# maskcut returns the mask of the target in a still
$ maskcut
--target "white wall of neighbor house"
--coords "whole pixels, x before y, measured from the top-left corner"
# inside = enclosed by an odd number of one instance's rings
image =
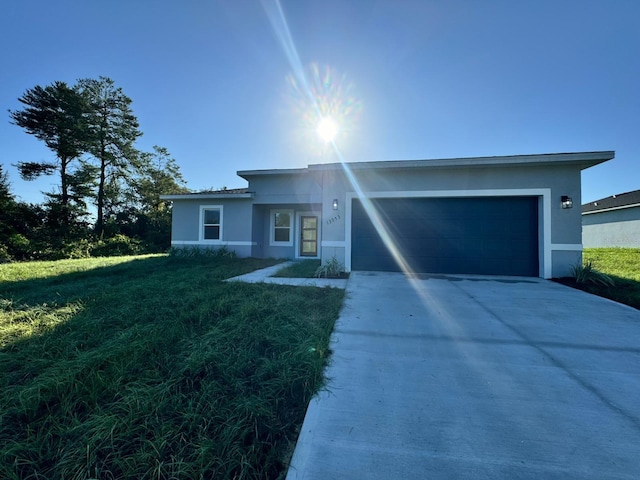
[[[584,214],[582,216],[582,234],[583,244],[585,248],[613,247],[640,248],[640,206],[635,207],[614,209],[607,211]]]

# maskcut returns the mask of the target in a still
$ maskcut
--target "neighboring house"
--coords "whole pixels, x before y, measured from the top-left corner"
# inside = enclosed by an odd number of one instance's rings
[[[640,190],[615,195],[582,205],[582,236],[584,247],[631,247],[640,248]]]
[[[324,263],[335,256],[348,270],[401,271],[454,274],[485,274],[551,277],[566,276],[581,257],[582,245],[580,208],[569,208],[572,200],[580,206],[581,190],[581,170],[612,159],[614,151],[428,160],[321,164],[295,169],[239,171],[238,175],[249,182],[246,189],[162,196],[173,202],[172,247],[218,248],[224,246],[241,256],[321,259]]]

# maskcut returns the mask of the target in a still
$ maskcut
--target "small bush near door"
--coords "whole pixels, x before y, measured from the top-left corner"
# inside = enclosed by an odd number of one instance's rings
[[[319,278],[323,277],[328,278],[344,278],[346,275],[344,271],[344,265],[338,260],[336,256],[334,256],[328,261],[319,267],[316,271],[315,276]]]

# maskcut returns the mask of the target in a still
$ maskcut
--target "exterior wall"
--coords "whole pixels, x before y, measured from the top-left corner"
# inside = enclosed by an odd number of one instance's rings
[[[565,195],[571,196],[575,205],[580,205],[581,186],[580,167],[568,165],[554,166],[547,165],[538,167],[522,166],[452,168],[372,169],[349,172],[338,170],[325,170],[321,172],[325,188],[323,192],[324,220],[322,259],[326,261],[333,255],[343,260],[348,269],[350,262],[350,202],[360,190],[364,195],[377,196],[470,196],[531,195],[540,197],[540,276],[547,278],[566,270],[574,263],[573,258],[581,255],[581,213],[579,208],[561,209],[560,196]],[[337,212],[330,211],[333,198],[337,198],[340,206]],[[573,259],[568,265],[568,257]],[[326,225],[333,218],[333,223]]]
[[[640,207],[627,208],[602,212],[586,214],[582,215],[582,235],[584,247],[623,247],[640,248]]]
[[[346,257],[346,193],[354,190],[347,178],[342,172],[334,170],[329,170],[318,174],[324,186],[322,201],[322,229],[321,256],[323,265],[334,257],[344,266],[348,263]],[[333,200],[338,199],[338,208],[333,211]]]
[[[254,204],[258,205],[267,204],[272,205],[295,204],[307,204],[320,203],[322,196],[322,186],[316,177],[308,173],[301,174],[284,174],[280,175],[274,174],[247,177],[249,182],[249,191],[254,192]]]
[[[566,276],[572,266],[580,261],[582,248],[581,191],[580,164],[548,164],[533,166],[529,165],[432,167],[346,169],[318,166],[296,172],[246,175],[253,198],[181,199],[174,201],[172,227],[172,246],[218,247],[224,245],[243,256],[299,258],[299,213],[319,213],[319,253],[323,262],[335,257],[349,269],[351,252],[351,200],[359,196],[382,197],[422,196],[429,197],[534,196],[539,198],[539,249],[540,277]],[[292,209],[294,217],[292,232],[294,240],[291,246],[270,246],[271,209]],[[221,241],[204,241],[200,239],[200,209],[201,205],[221,205],[223,209]],[[560,203],[561,195],[571,196],[577,208],[562,209]],[[334,198],[338,204],[337,209],[333,209]]]
[[[220,248],[224,246],[230,250],[235,251],[240,257],[252,256],[251,226],[252,199],[200,199],[178,200],[173,201],[172,222],[172,247]],[[222,206],[221,232],[221,240],[204,240],[200,239],[202,228],[200,214],[201,206]]]
[[[266,258],[285,258],[292,259],[301,258],[299,254],[299,245],[300,229],[299,218],[300,214],[316,214],[319,216],[318,221],[320,225],[322,221],[321,205],[317,204],[312,205],[304,204],[278,204],[274,205],[258,205],[254,207],[254,224],[259,224],[261,228],[255,228],[253,232],[253,241],[256,251],[260,251],[260,256]],[[292,246],[280,246],[271,244],[271,212],[274,210],[290,210],[293,212],[291,233],[292,237]],[[318,246],[319,252],[321,251],[320,242],[322,231],[321,225],[318,234]]]
[[[568,251],[556,250],[552,252],[552,278],[558,278],[571,276],[571,270],[573,266],[582,264],[582,251]]]
[[[252,208],[252,257],[261,258],[269,258],[265,253],[264,231],[269,229],[269,227],[265,225],[265,221],[269,221],[262,206],[254,206]]]

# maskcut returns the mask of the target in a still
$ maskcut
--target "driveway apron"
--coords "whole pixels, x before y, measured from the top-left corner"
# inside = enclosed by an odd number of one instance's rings
[[[310,404],[286,479],[387,479],[410,478],[441,479],[471,478],[476,479],[640,479],[640,311],[542,279],[506,277],[418,276],[410,278],[398,273],[353,272],[347,287],[347,300],[332,337],[333,357],[327,372],[330,384]]]

